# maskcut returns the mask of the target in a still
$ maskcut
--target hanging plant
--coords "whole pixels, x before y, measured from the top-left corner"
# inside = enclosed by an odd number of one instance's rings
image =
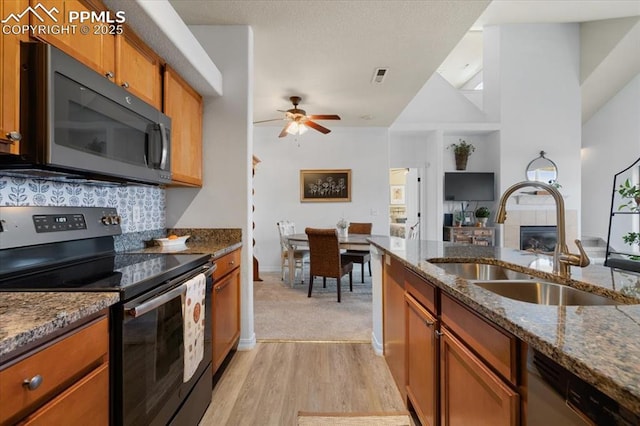
[[[618,211],[626,208],[632,211],[640,211],[640,188],[636,185],[632,185],[630,180],[626,179],[624,183],[619,186],[617,190],[618,194],[622,197],[625,202],[618,207]]]
[[[459,143],[455,143],[451,144],[446,148],[453,149],[455,157],[456,165],[456,170],[466,170],[467,160],[470,155],[475,151],[474,145],[467,143],[464,139],[459,139]]]
[[[451,144],[448,148],[454,150],[454,154],[459,155],[463,155],[468,156],[475,151],[475,149],[474,145],[468,143],[464,140],[463,139],[459,139],[459,143],[455,143]]]

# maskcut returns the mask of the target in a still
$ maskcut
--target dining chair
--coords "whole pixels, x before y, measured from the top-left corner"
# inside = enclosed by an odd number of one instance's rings
[[[353,263],[349,261],[345,261],[340,252],[339,242],[336,229],[324,229],[306,228],[305,231],[308,237],[310,253],[310,276],[308,293],[308,297],[311,297],[314,280],[317,275],[323,277],[323,287],[326,287],[326,278],[336,278],[337,282],[337,301],[341,303],[341,279],[345,274],[349,273],[349,285],[350,291],[353,291],[352,276]]]
[[[285,268],[289,269],[289,264],[288,260],[289,250],[293,250],[294,262],[294,273],[299,270],[301,277],[301,282],[304,283],[304,263],[309,261],[309,250],[306,248],[299,248],[288,243],[287,237],[290,235],[295,234],[295,223],[285,220],[277,222],[280,237],[281,249],[281,280],[284,280],[285,274]]]
[[[368,262],[369,274],[371,277],[371,265],[370,261],[371,257],[369,251],[357,250],[347,250],[343,255],[344,260],[351,262],[361,264],[361,280],[364,284],[364,267]],[[372,223],[350,223],[348,230],[348,234],[366,234],[370,235],[372,231]]]

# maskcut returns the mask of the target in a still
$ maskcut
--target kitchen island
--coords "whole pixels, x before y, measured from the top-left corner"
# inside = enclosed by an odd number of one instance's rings
[[[436,286],[445,294],[449,295],[487,320],[505,330],[597,388],[634,413],[640,413],[640,289],[637,276],[595,265],[582,269],[572,267],[573,279],[560,280],[552,274],[548,257],[512,249],[496,247],[487,247],[427,241],[403,240],[391,237],[374,237],[369,240],[377,252],[389,255]],[[613,298],[622,304],[606,306],[548,306],[517,301],[498,295],[451,274],[438,267],[437,262],[453,262],[457,261],[495,264]],[[376,294],[382,295],[374,289],[374,310],[376,306]],[[376,330],[374,317],[374,340]]]

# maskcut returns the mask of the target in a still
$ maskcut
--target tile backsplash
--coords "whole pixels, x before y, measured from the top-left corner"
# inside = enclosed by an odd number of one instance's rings
[[[165,228],[165,190],[159,187],[140,185],[120,185],[116,186],[95,184],[71,183],[0,175],[0,206],[82,206],[115,207],[122,218],[122,233],[129,233],[161,229]],[[133,221],[134,209],[140,216],[139,220]]]

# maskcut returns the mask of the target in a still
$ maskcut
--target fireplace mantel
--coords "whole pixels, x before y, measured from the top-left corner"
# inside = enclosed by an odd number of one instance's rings
[[[518,205],[554,205],[555,202],[552,196],[548,194],[515,194],[514,197]],[[564,199],[568,198],[568,196],[563,194]]]

